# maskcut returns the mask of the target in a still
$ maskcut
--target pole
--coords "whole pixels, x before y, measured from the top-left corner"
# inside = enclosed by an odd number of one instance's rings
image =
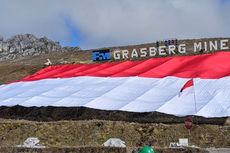
[[[197,114],[197,107],[196,100],[195,87],[195,83],[194,79],[192,79],[193,81],[193,89],[194,95],[193,93],[194,97],[195,109],[195,114]],[[194,119],[196,122],[197,124],[197,121],[195,116],[194,114]]]

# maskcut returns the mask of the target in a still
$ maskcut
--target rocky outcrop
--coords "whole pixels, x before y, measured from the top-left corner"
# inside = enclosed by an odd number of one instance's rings
[[[0,61],[16,59],[17,58],[28,56],[34,56],[51,52],[55,52],[60,51],[58,52],[68,51],[70,50],[71,51],[73,50],[70,46],[69,48],[71,49],[66,48],[62,48],[59,42],[55,42],[46,38],[47,37],[38,38],[31,34],[25,34],[23,35],[16,35],[9,39],[5,40],[4,39],[4,38],[0,36]],[[74,50],[80,50],[80,48],[78,47],[74,47]]]

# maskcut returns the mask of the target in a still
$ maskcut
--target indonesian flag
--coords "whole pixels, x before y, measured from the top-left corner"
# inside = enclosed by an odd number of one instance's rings
[[[191,79],[187,81],[183,86],[180,91],[179,96],[182,96],[180,95],[185,94],[186,91],[186,94],[191,93],[195,94],[194,93],[194,84],[193,79]]]
[[[194,100],[194,105],[192,107],[194,111],[194,113],[192,114],[196,115],[197,113],[197,107],[195,95],[194,82],[194,81],[195,80],[191,79],[187,81],[183,86],[180,91],[179,96],[179,97],[184,96],[187,98],[188,98],[190,94],[190,98]]]
[[[53,106],[58,107],[86,107],[104,110],[114,110],[136,112],[151,112],[155,111],[179,116],[196,115],[207,117],[219,117],[230,116],[230,52],[217,52],[213,54],[206,54],[191,56],[182,56],[174,57],[154,58],[143,60],[133,61],[111,62],[87,64],[73,64],[50,66],[41,70],[34,74],[12,83],[6,84],[0,86],[0,106],[11,106],[20,105],[26,107],[30,107],[34,106],[39,107]],[[193,91],[195,95],[189,91],[193,87],[195,81],[195,87]],[[194,98],[196,97],[196,109],[194,109]],[[183,96],[178,96],[179,91]]]

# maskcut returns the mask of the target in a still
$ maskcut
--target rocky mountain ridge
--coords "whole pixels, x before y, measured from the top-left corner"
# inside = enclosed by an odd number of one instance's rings
[[[18,34],[20,35],[16,35],[6,40],[1,36],[0,37],[0,61],[11,60],[16,59],[22,57],[31,56],[35,56],[48,53],[51,52],[56,52],[75,51],[79,51],[80,49],[80,47],[63,47],[58,43],[60,42],[55,42],[45,37],[39,38],[38,38],[31,34]]]

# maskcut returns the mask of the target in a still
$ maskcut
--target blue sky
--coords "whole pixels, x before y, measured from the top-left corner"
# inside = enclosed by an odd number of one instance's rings
[[[60,43],[64,46],[80,46],[83,41],[84,43],[84,37],[82,35],[80,30],[78,29],[77,24],[76,24],[67,16],[62,19],[65,21],[66,28],[67,28],[70,39],[68,41],[64,41]]]
[[[230,0],[140,0],[115,0],[111,1],[105,0],[24,0],[0,0],[0,16],[1,20],[0,27],[0,33],[3,37],[8,38],[16,34],[31,33],[38,37],[45,36],[55,41],[59,41],[64,46],[79,46],[84,49],[111,46],[134,44],[149,42],[170,38],[176,38],[180,39],[189,38],[220,37],[230,37],[230,30],[229,26],[230,22]]]

